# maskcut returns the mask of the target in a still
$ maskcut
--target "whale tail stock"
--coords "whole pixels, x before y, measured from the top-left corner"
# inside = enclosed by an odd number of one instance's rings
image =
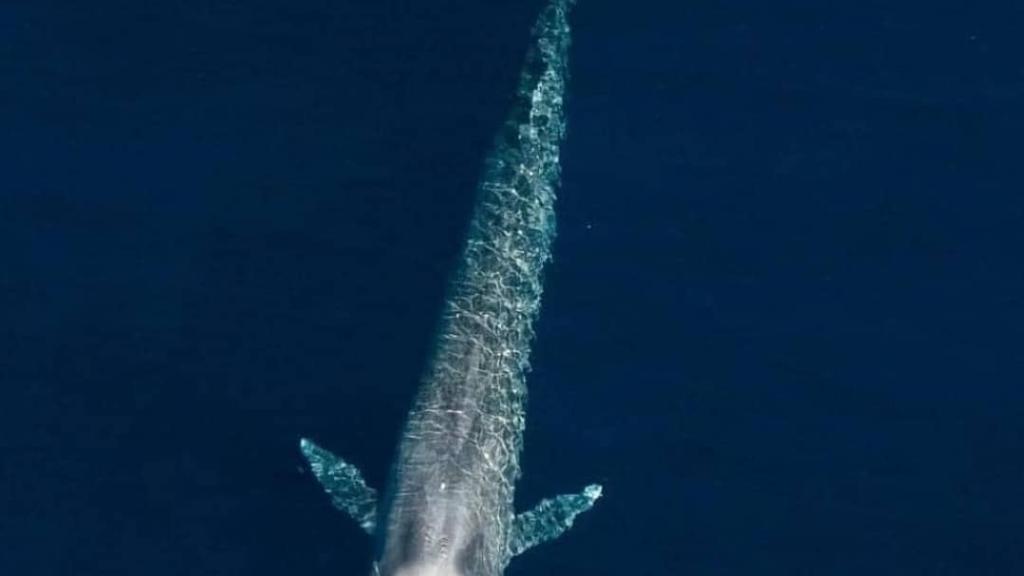
[[[313,473],[331,499],[333,505],[348,515],[370,535],[375,534],[378,509],[377,491],[367,485],[360,471],[353,465],[304,437],[300,442],[300,449],[307,460]],[[516,556],[539,544],[556,538],[572,527],[576,516],[590,509],[602,493],[602,486],[592,483],[579,493],[559,495],[542,501],[530,510],[516,515],[513,524],[509,544],[510,556]]]

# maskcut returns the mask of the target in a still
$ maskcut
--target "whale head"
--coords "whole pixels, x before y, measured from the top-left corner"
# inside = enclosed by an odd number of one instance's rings
[[[389,574],[384,574],[375,562],[374,566],[373,576],[464,576],[463,572],[449,562],[443,563],[419,563],[400,567]]]
[[[420,565],[406,568],[398,571],[395,576],[464,576],[455,567],[442,565]]]

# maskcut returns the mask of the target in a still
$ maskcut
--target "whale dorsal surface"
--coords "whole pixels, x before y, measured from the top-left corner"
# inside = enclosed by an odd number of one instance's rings
[[[425,372],[398,447],[389,483],[381,497],[365,481],[356,467],[304,438],[299,445],[313,472],[334,503],[377,540],[374,576],[499,576],[513,557],[562,534],[602,495],[601,486],[591,485],[576,494],[566,494],[543,500],[532,509],[516,515],[513,506],[525,420],[526,377],[534,322],[539,314],[543,269],[549,260],[554,231],[555,192],[560,183],[560,147],[565,134],[564,99],[568,65],[569,31],[567,16],[572,0],[550,0],[533,27],[534,41],[525,60],[515,104],[486,159],[460,265],[452,277],[441,318],[434,355]]]

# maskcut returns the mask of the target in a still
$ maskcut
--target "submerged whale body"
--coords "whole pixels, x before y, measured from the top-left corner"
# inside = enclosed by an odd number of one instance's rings
[[[552,0],[534,26],[534,40],[519,83],[517,104],[496,139],[494,149],[487,158],[461,264],[451,282],[442,317],[435,354],[425,374],[401,438],[388,489],[380,499],[355,467],[304,438],[300,446],[314,473],[335,504],[379,540],[373,574],[380,576],[498,576],[515,555],[566,532],[578,514],[589,509],[601,494],[601,486],[591,485],[579,493],[548,498],[526,513],[513,512],[514,483],[519,478],[529,351],[540,303],[542,270],[549,257],[554,231],[554,198],[559,179],[559,151],[565,128],[563,110],[569,40],[567,13],[572,0]]]

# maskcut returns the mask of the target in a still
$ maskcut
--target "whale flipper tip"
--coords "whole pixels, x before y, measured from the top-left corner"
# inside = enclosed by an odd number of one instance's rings
[[[377,498],[376,491],[367,485],[359,470],[336,455],[305,438],[300,438],[300,449],[307,460],[314,475],[331,498],[333,505],[351,517],[368,533],[373,534],[376,525],[377,507]]]
[[[543,500],[532,509],[516,516],[514,521],[510,549],[513,557],[539,544],[556,538],[573,526],[576,516],[590,509],[603,492],[602,485],[592,484],[585,487],[579,494],[565,494]]]

